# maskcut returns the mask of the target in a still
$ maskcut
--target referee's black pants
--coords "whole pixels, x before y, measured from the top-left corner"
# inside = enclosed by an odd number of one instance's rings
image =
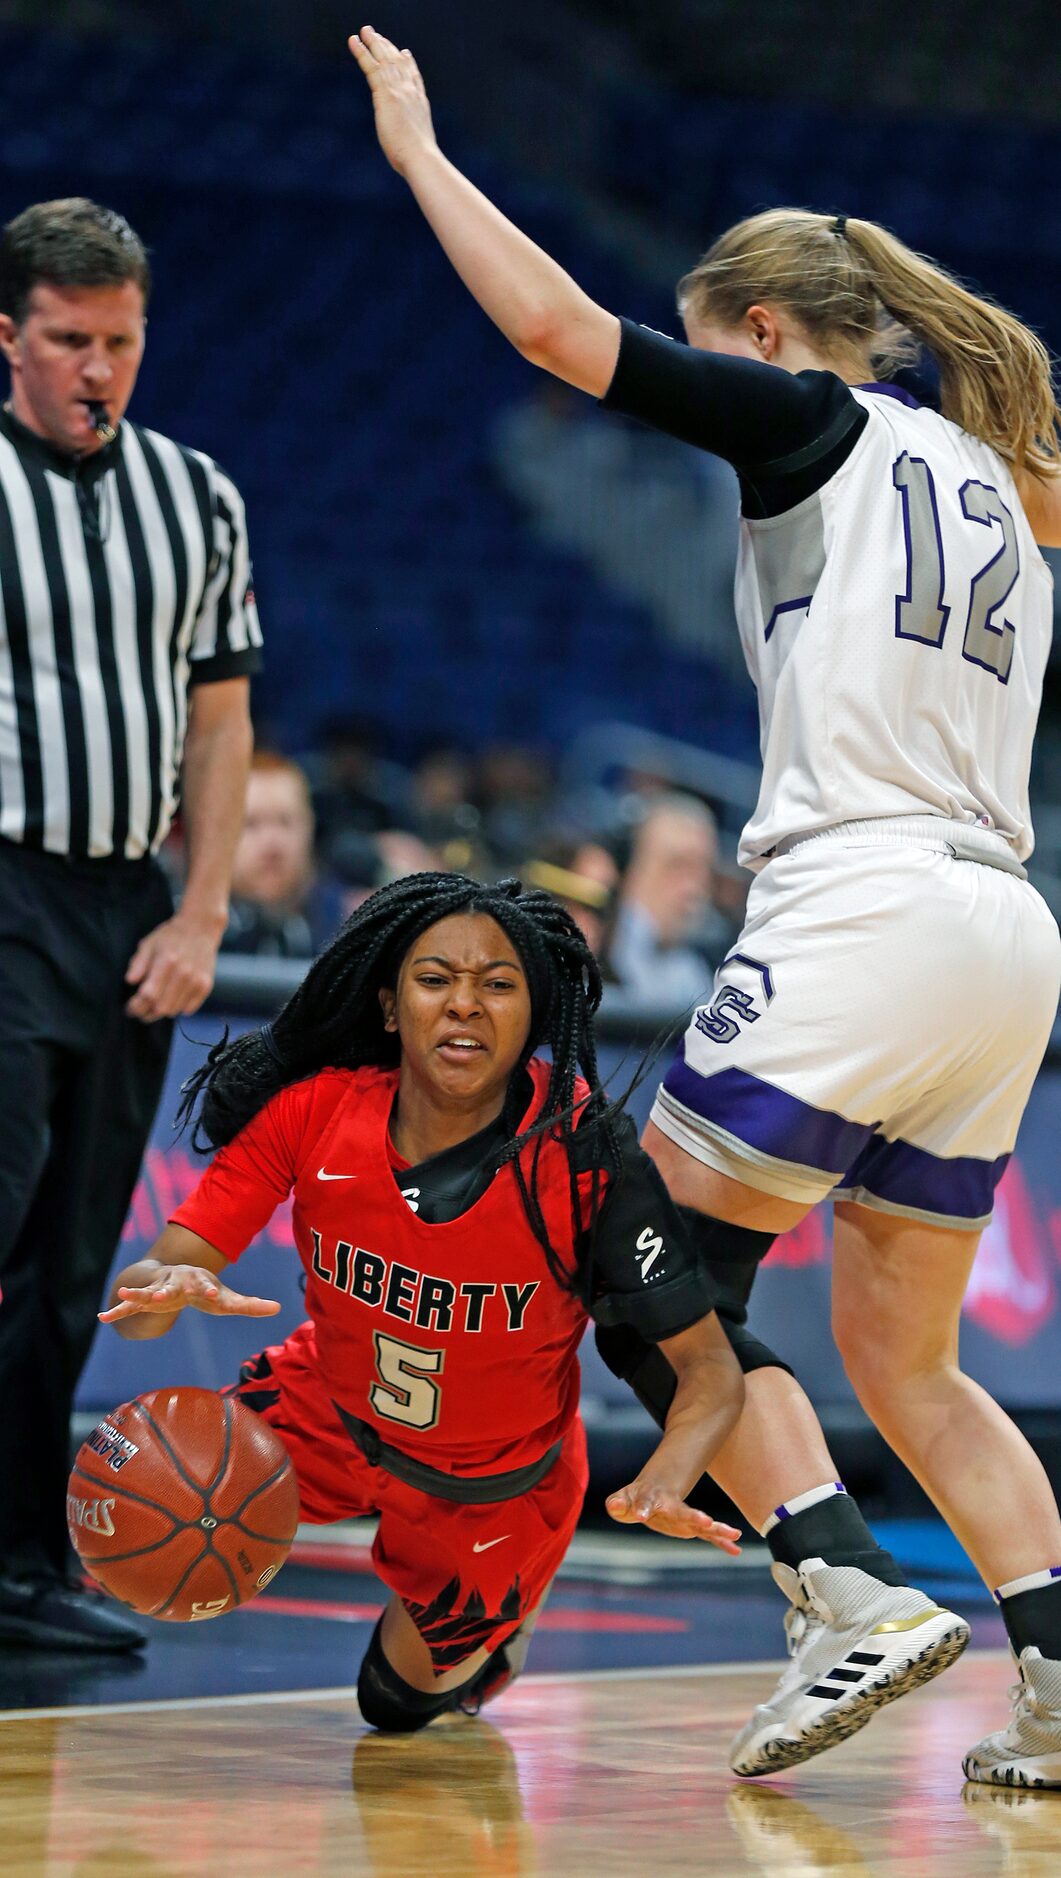
[[[76,1383],[89,1353],[103,1286],[118,1242],[162,1089],[172,1029],[170,1020],[144,1024],[126,1016],[124,974],[141,937],[171,915],[172,903],[166,879],[154,861],[73,861],[0,842],[0,1574],[18,1576],[66,1570],[70,1556],[65,1521],[70,1419]],[[115,1400],[123,1396],[116,1360]]]

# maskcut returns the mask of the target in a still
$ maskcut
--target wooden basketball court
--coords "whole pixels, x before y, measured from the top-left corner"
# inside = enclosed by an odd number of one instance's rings
[[[661,1878],[671,1873],[901,1876],[905,1878],[1055,1878],[1061,1870],[1061,1796],[963,1786],[962,1749],[1004,1719],[1009,1660],[992,1650],[968,1655],[937,1683],[886,1710],[855,1738],[802,1769],[762,1783],[736,1783],[724,1764],[727,1738],[773,1683],[775,1672],[761,1665],[528,1676],[497,1705],[492,1722],[446,1719],[405,1741],[365,1732],[351,1691],[335,1690],[58,1710],[7,1710],[0,1721],[0,1867],[7,1878],[187,1878],[202,1874],[276,1878],[299,1872],[397,1878]]]

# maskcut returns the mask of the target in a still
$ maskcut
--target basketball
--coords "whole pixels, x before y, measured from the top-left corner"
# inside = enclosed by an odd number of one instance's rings
[[[160,1389],[125,1403],[103,1418],[79,1451],[68,1483],[67,1516],[71,1541],[91,1576],[110,1594],[140,1614],[178,1623],[217,1617],[253,1599],[276,1576],[292,1544],[300,1512],[295,1474],[284,1446],[258,1415],[235,1400],[198,1387]]]

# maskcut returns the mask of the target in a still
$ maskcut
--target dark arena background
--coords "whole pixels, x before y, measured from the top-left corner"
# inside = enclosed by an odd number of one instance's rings
[[[736,835],[757,793],[758,723],[732,616],[737,482],[718,461],[635,427],[533,372],[477,311],[376,146],[369,103],[344,41],[363,21],[331,0],[70,0],[61,8],[0,0],[0,221],[39,199],[84,194],[121,210],[149,244],[155,277],[147,352],[131,416],[218,458],[245,495],[266,658],[253,695],[257,741],[305,774],[315,820],[264,865],[300,881],[302,910],[249,884],[206,1010],[180,1025],[165,1095],[116,1264],[146,1248],[197,1177],[196,1156],[172,1125],[181,1083],[221,1034],[268,1018],[345,914],[375,885],[430,865],[553,885],[583,911],[609,967],[602,1054],[616,1089],[694,995],[669,997],[610,958],[647,809],[679,795],[701,842],[671,861],[676,945],[709,975],[738,929],[748,880],[735,866]],[[1038,1878],[1061,1870],[1061,1801],[961,1784],[961,1751],[1002,1717],[1010,1671],[1001,1619],[968,1560],[857,1407],[829,1333],[829,1210],[776,1244],[757,1290],[757,1329],[783,1349],[816,1403],[845,1480],[914,1582],[972,1619],[974,1648],[956,1669],[838,1749],[768,1786],[733,1782],[725,1743],[777,1677],[783,1606],[755,1533],[738,1560],[608,1523],[602,1497],[634,1472],[650,1446],[649,1420],[586,1346],[583,1388],[593,1476],[586,1514],[536,1635],[527,1676],[483,1723],[442,1722],[407,1742],[368,1735],[354,1701],[357,1664],[382,1604],[363,1526],[302,1529],[289,1563],[253,1606],[206,1626],[156,1625],[142,1659],[69,1658],[0,1644],[0,1867],[14,1878],[362,1872],[388,1878],[713,1872]],[[384,0],[371,22],[418,56],[444,150],[608,308],[680,337],[672,285],[724,227],[759,208],[784,203],[878,219],[1061,346],[1061,49],[1054,6],[769,0],[756,10],[732,0],[547,0],[528,8],[500,0]],[[1061,1490],[1061,1032],[1041,1071],[965,1301],[962,1360],[1028,1432]],[[118,1401],[171,1382],[223,1388],[255,1342],[257,1326],[186,1313],[165,1343],[123,1342],[101,1329],[80,1387],[72,1442]],[[1061,914],[1061,655],[1054,649],[1033,773],[1034,884]],[[283,1301],[276,1340],[303,1315],[289,1219],[279,1212],[252,1255],[250,1288]],[[33,1408],[13,1439],[33,1466]],[[180,829],[163,856],[179,891]],[[633,1099],[643,1119],[657,1077]]]

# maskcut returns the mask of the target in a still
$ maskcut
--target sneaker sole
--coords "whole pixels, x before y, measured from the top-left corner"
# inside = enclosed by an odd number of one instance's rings
[[[966,1779],[977,1784],[1009,1788],[1046,1790],[1061,1788],[1061,1773],[1046,1775],[1035,1771],[1035,1761],[1020,1761],[1008,1762],[994,1768],[982,1767],[971,1754],[965,1757],[962,1764]]]
[[[958,1660],[970,1639],[970,1628],[958,1619],[897,1673],[861,1687],[846,1704],[837,1704],[818,1721],[809,1725],[798,1738],[778,1737],[764,1744],[757,1752],[754,1763],[731,1767],[740,1778],[753,1778],[779,1772],[803,1762],[850,1737],[868,1723],[874,1714],[891,1702],[934,1679]]]

